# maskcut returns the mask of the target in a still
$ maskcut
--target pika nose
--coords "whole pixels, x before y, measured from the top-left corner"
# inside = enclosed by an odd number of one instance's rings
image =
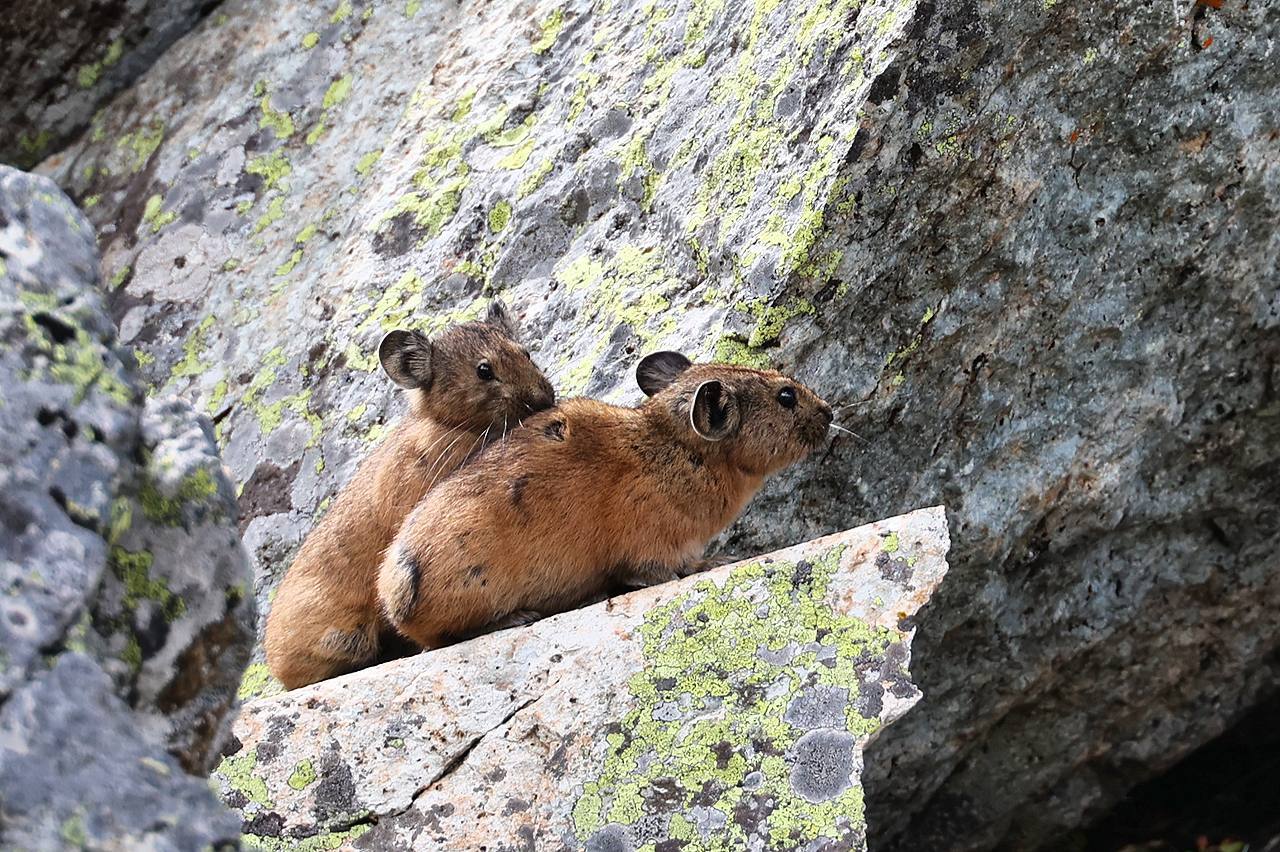
[[[536,402],[540,410],[546,409],[554,406],[556,400],[554,388],[549,383],[544,381],[540,389]]]
[[[825,422],[825,424],[829,426],[833,421],[833,411],[830,405],[823,400],[820,407],[820,412]]]

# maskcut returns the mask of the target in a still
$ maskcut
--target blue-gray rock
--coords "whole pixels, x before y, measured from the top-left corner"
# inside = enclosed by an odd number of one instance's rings
[[[5,846],[34,849],[83,842],[98,848],[187,848],[236,838],[236,826],[202,782],[226,738],[255,629],[250,567],[237,533],[235,495],[220,462],[209,421],[180,400],[144,399],[130,354],[120,349],[100,291],[93,229],[51,181],[0,166],[0,545],[0,649],[0,822]]]

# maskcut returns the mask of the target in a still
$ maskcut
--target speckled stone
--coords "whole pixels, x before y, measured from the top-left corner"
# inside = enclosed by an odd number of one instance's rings
[[[647,844],[681,840],[683,849],[866,849],[860,776],[864,744],[920,699],[908,678],[912,618],[946,574],[947,531],[944,511],[937,507],[852,530],[478,639],[247,704],[235,725],[236,749],[213,776],[226,802],[241,812],[248,841],[289,848],[305,838],[369,849],[544,849],[636,850]],[[847,700],[834,712],[793,724],[789,707],[812,693],[855,695],[871,680],[893,695],[870,717]],[[909,567],[895,580],[884,579],[875,564],[888,547]],[[766,650],[789,645],[799,649],[788,663],[770,662]],[[770,617],[754,615],[762,602],[772,603]]]
[[[92,228],[51,181],[0,166],[0,582],[5,590],[0,607],[0,814],[6,847],[41,849],[61,847],[187,849],[236,840],[236,825],[202,781],[226,736],[255,629],[250,567],[236,531],[234,492],[220,462],[210,423],[182,400],[144,399],[129,354],[118,347],[100,290]]]

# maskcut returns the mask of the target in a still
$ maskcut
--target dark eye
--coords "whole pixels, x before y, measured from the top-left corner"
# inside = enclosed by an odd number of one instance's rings
[[[490,363],[486,361],[481,361],[476,368],[477,375],[481,380],[490,381],[495,379],[495,374]]]
[[[797,403],[797,397],[795,389],[791,387],[784,387],[778,392],[777,399],[780,405],[787,409],[791,409],[795,407]]]

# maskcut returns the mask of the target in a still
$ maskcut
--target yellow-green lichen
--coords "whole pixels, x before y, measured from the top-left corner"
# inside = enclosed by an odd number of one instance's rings
[[[134,401],[134,393],[113,371],[102,346],[83,329],[67,318],[62,320],[75,330],[70,338],[61,343],[28,313],[23,319],[29,339],[40,347],[47,357],[47,363],[44,367],[45,375],[58,383],[71,386],[74,390],[73,399],[77,404],[85,399],[91,391],[96,390],[120,404],[129,404]]]
[[[132,172],[136,173],[142,169],[159,147],[164,138],[165,128],[163,122],[156,120],[149,125],[141,127],[136,130],[121,137],[117,143],[118,148],[123,149],[132,154],[132,160],[129,165]]]
[[[269,796],[265,781],[254,773],[257,762],[256,749],[250,749],[224,758],[216,769],[215,774],[221,776],[231,789],[243,793],[248,799],[265,807],[274,807],[273,803]]]
[[[200,356],[206,345],[206,338],[208,331],[214,326],[215,318],[212,314],[204,318],[195,328],[184,344],[184,357],[174,367],[170,375],[170,379],[201,375],[207,367],[200,361]]]
[[[485,140],[494,148],[512,147],[524,141],[529,135],[536,123],[536,115],[530,114],[523,122],[507,130],[496,129],[485,134]]]
[[[724,335],[715,342],[712,359],[717,363],[730,364],[764,370],[770,369],[771,365],[767,354],[746,344],[738,338],[731,335]]]
[[[379,226],[403,214],[410,214],[418,227],[425,229],[430,236],[437,235],[446,223],[450,221],[457,212],[462,192],[469,183],[469,177],[459,177],[445,183],[430,191],[406,193],[399,198],[390,210],[383,216]]]
[[[788,756],[808,729],[790,721],[793,704],[809,689],[848,690],[843,737],[865,737],[879,728],[879,717],[864,717],[854,706],[860,669],[899,638],[897,633],[833,611],[828,598],[842,548],[836,548],[820,557],[795,563],[760,562],[738,568],[719,586],[710,580],[647,613],[640,631],[645,665],[628,683],[632,710],[605,733],[604,762],[599,777],[585,784],[572,809],[573,830],[582,843],[607,824],[632,825],[647,815],[669,816],[668,835],[682,841],[687,852],[747,847],[747,831],[766,836],[769,850],[793,849],[823,837],[837,841],[865,830],[862,793],[856,773],[827,786],[819,797],[799,793]],[[724,828],[706,837],[693,825],[694,806],[721,810]],[[739,803],[744,805],[755,824],[732,818]]]
[[[503,200],[496,203],[493,208],[489,211],[488,217],[488,225],[491,232],[498,233],[504,230],[507,226],[510,220],[512,212],[512,208],[509,202]]]
[[[290,113],[286,110],[277,110],[272,105],[269,90],[263,92],[259,104],[262,115],[259,121],[259,127],[272,129],[277,139],[283,140],[289,138],[296,130]]]
[[[553,169],[553,162],[549,158],[539,163],[520,183],[518,187],[517,198],[522,199],[531,194],[539,188]]]
[[[237,691],[237,698],[242,701],[275,695],[284,691],[283,685],[272,676],[266,663],[251,663],[246,669]]]
[[[72,848],[85,848],[88,843],[88,837],[84,826],[82,809],[77,807],[76,811],[61,824],[59,832],[62,839]]]
[[[367,153],[358,160],[355,166],[355,171],[362,177],[366,176],[373,168],[380,158],[382,154],[382,149],[378,149]]]
[[[327,111],[339,105],[349,97],[352,86],[352,75],[345,75],[329,85],[323,98],[322,108]]]
[[[513,170],[522,168],[527,162],[535,146],[535,139],[529,138],[521,145],[497,163],[500,169]]]
[[[279,188],[288,188],[283,183],[285,178],[291,174],[292,168],[286,155],[283,150],[276,150],[269,153],[252,159],[245,165],[245,171],[250,174],[257,175],[263,178],[267,191]]]
[[[131,266],[126,264],[117,270],[112,276],[109,282],[109,289],[115,290],[119,288],[129,276],[132,270]]]
[[[263,214],[255,223],[253,230],[255,235],[261,232],[276,222],[283,218],[285,198],[282,196],[275,196],[268,204],[267,210]]]
[[[353,9],[350,0],[342,0],[333,13],[330,18],[330,23],[341,23],[351,16]]]
[[[651,207],[661,176],[654,167],[648,156],[646,148],[647,132],[639,131],[633,135],[624,148],[621,163],[620,181],[625,181],[637,174],[641,175],[643,184],[642,205],[646,210]]]
[[[288,786],[295,790],[301,790],[305,788],[316,781],[317,775],[311,760],[307,759],[297,763],[293,772],[287,781]]]
[[[200,468],[180,482],[176,493],[172,498],[161,493],[151,479],[145,477],[139,490],[139,499],[146,517],[156,523],[173,526],[181,523],[181,512],[183,505],[193,502],[206,502],[217,494],[217,481],[207,469]]]
[[[545,54],[551,49],[558,37],[564,25],[564,12],[563,8],[558,8],[539,23],[540,37],[532,44],[532,50],[535,55]]]
[[[158,193],[149,197],[145,205],[142,219],[144,224],[150,226],[152,233],[157,233],[166,226],[176,220],[178,214],[173,211],[162,211],[163,198]]]
[[[274,273],[277,277],[287,276],[297,265],[301,260],[304,253],[302,249],[295,249],[288,259],[275,268]]]
[[[186,601],[172,592],[163,580],[152,578],[150,573],[154,557],[149,551],[130,551],[118,545],[110,548],[108,559],[109,567],[124,587],[122,606],[131,613],[145,600],[157,602],[167,622],[174,622],[186,612]]]
[[[312,31],[305,34],[302,40],[302,45],[304,49],[309,50],[313,49],[319,42],[320,38],[320,33]]]
[[[768,305],[763,299],[750,301],[743,305],[744,309],[756,319],[756,324],[749,337],[747,345],[753,348],[761,347],[777,341],[782,331],[790,321],[799,316],[814,315],[816,310],[813,304],[807,300],[793,298],[780,305]]]

